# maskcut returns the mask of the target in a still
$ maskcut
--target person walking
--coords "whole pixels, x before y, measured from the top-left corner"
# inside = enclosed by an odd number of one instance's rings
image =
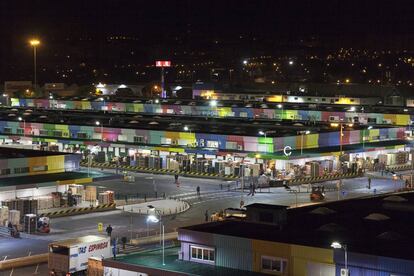
[[[200,188],[198,185],[196,188],[197,196],[200,196]]]
[[[113,229],[110,224],[109,224],[107,228],[106,229],[107,234],[110,238],[111,236],[111,234]]]
[[[175,184],[179,183],[178,182],[179,175],[176,173],[174,176],[175,180]]]
[[[208,222],[209,220],[208,210],[206,210],[204,216],[205,214],[205,222]]]
[[[251,182],[249,185],[249,192],[247,196],[253,195],[253,186]]]
[[[368,187],[366,188],[371,189],[371,177],[368,177]]]

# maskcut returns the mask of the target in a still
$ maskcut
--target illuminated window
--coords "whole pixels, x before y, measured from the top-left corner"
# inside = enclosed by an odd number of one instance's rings
[[[39,132],[39,135],[44,136],[48,136],[49,134],[48,130],[43,130],[42,128]]]
[[[214,262],[215,260],[215,252],[213,248],[202,247],[194,246],[190,246],[191,254],[191,260],[197,261],[210,262]]]
[[[10,169],[1,169],[1,175],[9,175],[11,173]]]
[[[60,137],[62,137],[62,131],[56,130],[53,131],[53,136]]]
[[[237,142],[226,142],[226,149],[238,149],[238,145]]]
[[[144,143],[144,137],[142,136],[134,136],[134,143]]]
[[[270,272],[277,272],[282,273],[286,271],[287,269],[287,261],[283,259],[275,257],[266,256],[262,256],[261,259],[261,266],[263,271]]]
[[[77,135],[77,137],[83,139],[87,138],[87,134],[82,132],[78,132]]]

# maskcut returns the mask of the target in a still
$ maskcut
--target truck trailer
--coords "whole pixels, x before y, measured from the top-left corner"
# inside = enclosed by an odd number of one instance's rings
[[[48,268],[51,275],[83,275],[86,271],[88,263],[88,259],[91,257],[107,258],[111,257],[111,251],[110,238],[105,236],[90,235],[61,241],[57,241],[49,244]]]

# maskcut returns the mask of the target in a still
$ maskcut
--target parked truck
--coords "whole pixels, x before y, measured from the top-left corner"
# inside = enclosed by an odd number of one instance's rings
[[[110,238],[105,236],[90,235],[77,238],[49,243],[48,269],[51,275],[84,275],[86,271],[89,257],[94,257],[107,258],[111,257],[111,251]]]

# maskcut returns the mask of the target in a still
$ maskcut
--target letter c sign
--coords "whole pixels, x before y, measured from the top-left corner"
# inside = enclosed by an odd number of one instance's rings
[[[292,154],[291,150],[293,149],[289,146],[285,146],[283,150],[285,156],[289,156]]]

